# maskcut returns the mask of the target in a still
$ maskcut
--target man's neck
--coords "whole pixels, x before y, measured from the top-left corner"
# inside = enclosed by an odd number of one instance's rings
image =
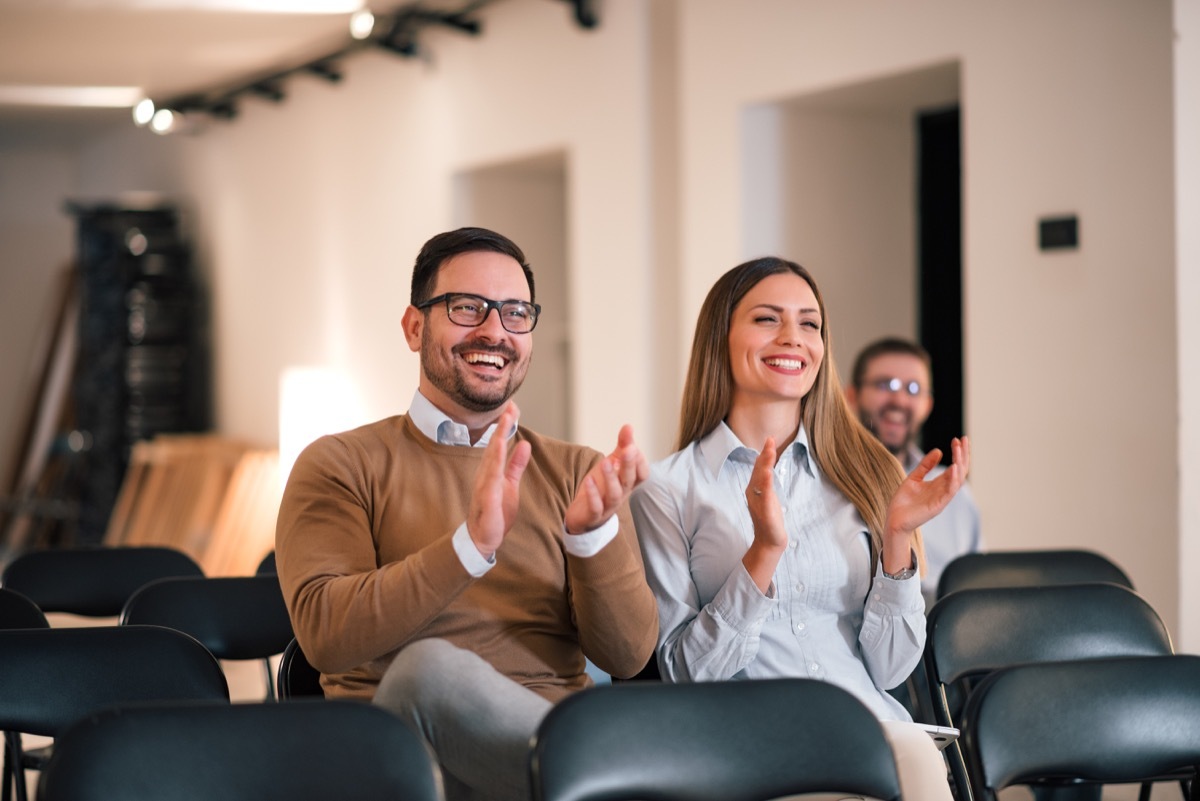
[[[500,417],[504,407],[480,412],[469,410],[454,402],[441,393],[430,390],[423,386],[417,389],[427,401],[452,421],[467,428],[470,443],[474,445]]]

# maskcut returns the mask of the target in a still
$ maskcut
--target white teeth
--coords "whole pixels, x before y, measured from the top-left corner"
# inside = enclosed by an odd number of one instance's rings
[[[779,358],[770,358],[765,360],[768,365],[775,366],[785,369],[801,370],[804,364],[798,360]]]
[[[506,364],[506,360],[498,355],[483,353],[469,353],[463,357],[468,363],[475,364],[483,363],[492,365],[502,369]]]

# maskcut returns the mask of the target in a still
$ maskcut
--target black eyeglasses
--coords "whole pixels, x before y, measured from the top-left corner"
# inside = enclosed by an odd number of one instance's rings
[[[902,391],[913,398],[921,395],[923,391],[921,384],[916,381],[905,382],[898,378],[883,378],[867,382],[868,385],[882,392],[894,393]]]
[[[446,293],[417,304],[416,308],[424,310],[444,301],[448,316],[451,322],[464,327],[477,327],[483,324],[493,308],[497,310],[502,327],[510,333],[519,334],[529,333],[535,328],[541,309],[538,304],[516,300],[497,301],[475,295],[459,293]]]

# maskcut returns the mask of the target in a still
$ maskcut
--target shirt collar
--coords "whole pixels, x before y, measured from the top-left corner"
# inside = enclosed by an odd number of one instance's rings
[[[429,401],[418,389],[414,393],[408,414],[414,425],[428,438],[440,444],[462,446],[471,446],[468,427],[455,421]],[[485,447],[495,429],[495,423],[487,428],[473,447]],[[514,425],[508,436],[510,438],[515,435],[518,426]]]
[[[702,460],[714,476],[719,475],[722,466],[741,451],[741,455],[756,459],[759,450],[745,446],[723,420],[716,428],[696,444]],[[815,476],[814,467],[809,457],[810,448],[805,429],[801,425],[793,442],[789,444],[783,456],[788,456],[811,476]]]
[[[914,444],[909,444],[902,455],[900,460],[905,473],[911,472],[924,457],[925,454]]]

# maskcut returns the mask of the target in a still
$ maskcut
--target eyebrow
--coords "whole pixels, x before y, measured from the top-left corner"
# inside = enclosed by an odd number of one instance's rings
[[[782,312],[786,310],[785,307],[766,303],[760,303],[751,309],[767,309],[778,312]],[[800,314],[820,314],[820,308],[802,308],[797,310]]]

